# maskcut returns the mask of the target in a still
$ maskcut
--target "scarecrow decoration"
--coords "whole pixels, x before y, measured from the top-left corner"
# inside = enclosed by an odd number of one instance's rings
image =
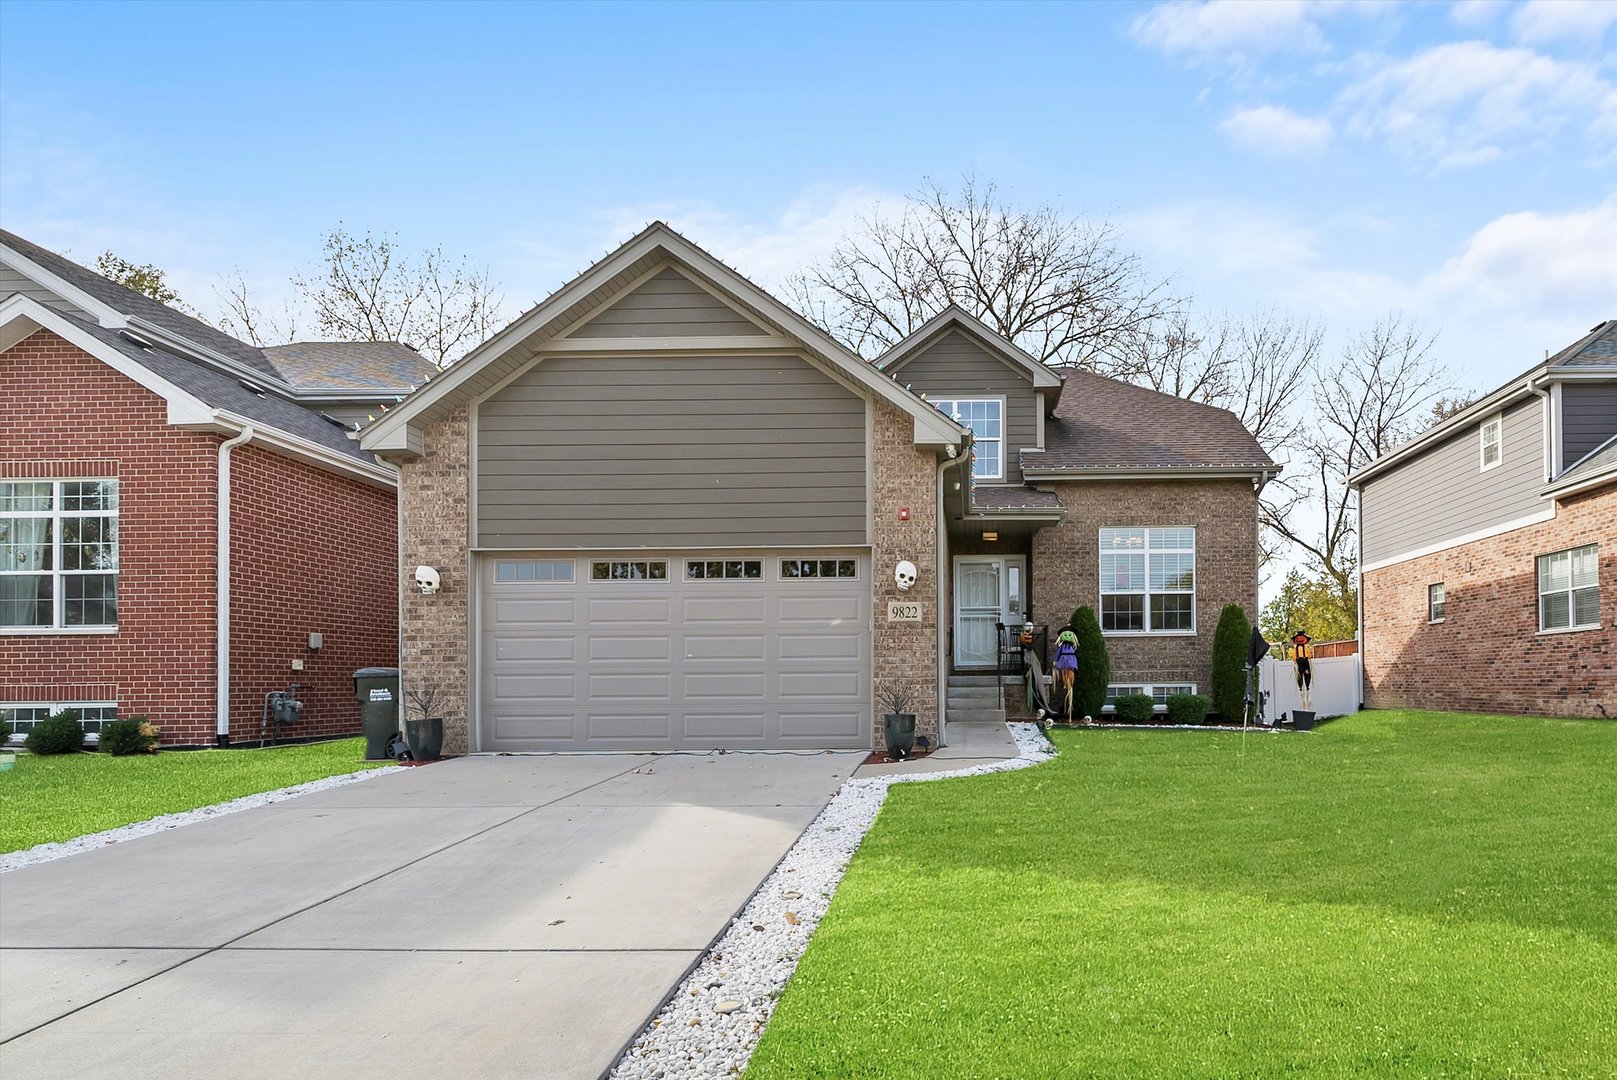
[[[1305,631],[1299,630],[1292,636],[1296,682],[1300,695],[1302,709],[1312,711],[1311,696],[1312,671],[1311,664],[1311,638]]]
[[[1033,622],[1024,622],[1019,634],[1019,644],[1023,655],[1026,686],[1026,702],[1028,710],[1043,727],[1045,719],[1051,712],[1044,686],[1043,672],[1036,648]]]

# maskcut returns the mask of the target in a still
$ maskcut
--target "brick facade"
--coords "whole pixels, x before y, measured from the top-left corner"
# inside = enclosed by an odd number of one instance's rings
[[[470,577],[469,540],[469,427],[466,407],[424,429],[424,456],[401,466],[400,519],[402,550],[394,586],[402,597],[402,664],[406,695],[430,688],[437,693],[439,712],[445,723],[444,754],[465,754],[469,746],[469,660],[471,644],[470,600],[477,583]],[[415,567],[426,564],[440,571],[441,591],[425,597],[413,585]]]
[[[913,445],[914,422],[910,415],[879,399],[873,402],[874,456],[872,504],[874,519],[872,563],[873,605],[874,747],[884,747],[882,691],[898,680],[909,684],[916,698],[917,734],[936,741],[939,712],[938,689],[942,591],[938,579],[937,456]],[[887,624],[889,602],[902,600],[922,605],[922,622],[915,624]],[[909,591],[898,590],[893,570],[901,559],[915,563],[919,578]],[[899,520],[902,508],[909,508],[909,521]]]
[[[217,435],[168,427],[165,401],[55,335],[41,331],[0,355],[0,478],[107,477],[119,480],[119,627],[113,633],[0,635],[0,702],[117,701],[121,716],[145,716],[160,727],[166,745],[210,745],[214,742]],[[237,742],[256,734],[263,693],[294,680],[309,684],[307,722],[297,735],[349,733],[358,730],[358,711],[352,700],[350,659],[387,664],[396,653],[396,618],[390,594],[379,597],[359,583],[388,571],[393,545],[392,494],[275,456],[252,445],[234,451],[232,728]],[[307,653],[306,630],[325,631],[331,652]],[[343,517],[339,507],[364,506],[359,518]],[[289,671],[294,656],[307,662],[301,677]],[[289,527],[305,535],[288,541]]]
[[[1238,603],[1252,620],[1257,615],[1257,497],[1250,479],[1182,481],[1082,481],[1051,484],[1068,514],[1060,524],[1040,530],[1033,538],[1031,578],[1031,610],[1037,622],[1049,624],[1052,635],[1079,606],[1087,605],[1099,612],[1099,530],[1104,527],[1155,527],[1192,526],[1196,527],[1196,631],[1193,635],[1107,636],[1112,683],[1194,683],[1201,694],[1211,693],[1213,636],[1224,605]]]
[[[1617,487],[1559,500],[1552,520],[1371,571],[1363,574],[1365,704],[1380,708],[1404,707],[1559,716],[1617,715]],[[1539,634],[1537,556],[1599,542],[1600,629]],[[1445,584],[1445,619],[1440,623],[1428,622],[1428,585]]]

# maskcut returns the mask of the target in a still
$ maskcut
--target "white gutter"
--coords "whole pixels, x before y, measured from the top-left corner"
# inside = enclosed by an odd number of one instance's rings
[[[218,449],[217,509],[216,628],[216,740],[219,746],[228,746],[230,730],[229,699],[231,537],[230,533],[231,479],[231,450],[250,441],[255,433],[251,424],[245,424],[237,435],[222,442]]]

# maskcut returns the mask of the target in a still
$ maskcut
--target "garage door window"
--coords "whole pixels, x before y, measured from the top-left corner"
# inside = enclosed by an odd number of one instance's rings
[[[763,564],[761,560],[689,560],[686,565],[686,577],[691,580],[758,580],[762,578],[762,570]]]
[[[831,578],[853,579],[857,577],[857,561],[853,559],[786,559],[781,562],[781,575],[782,579]]]
[[[572,560],[503,560],[496,563],[496,581],[502,583],[556,582],[571,583],[574,579],[574,564]]]
[[[642,580],[662,581],[668,578],[667,561],[627,560],[597,561],[592,563],[591,578],[595,581],[619,581]]]

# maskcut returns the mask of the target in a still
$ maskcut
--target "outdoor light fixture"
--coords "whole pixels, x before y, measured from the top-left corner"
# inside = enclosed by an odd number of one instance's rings
[[[982,534],[982,540],[987,541],[997,541],[999,537],[997,531],[984,531]]]

